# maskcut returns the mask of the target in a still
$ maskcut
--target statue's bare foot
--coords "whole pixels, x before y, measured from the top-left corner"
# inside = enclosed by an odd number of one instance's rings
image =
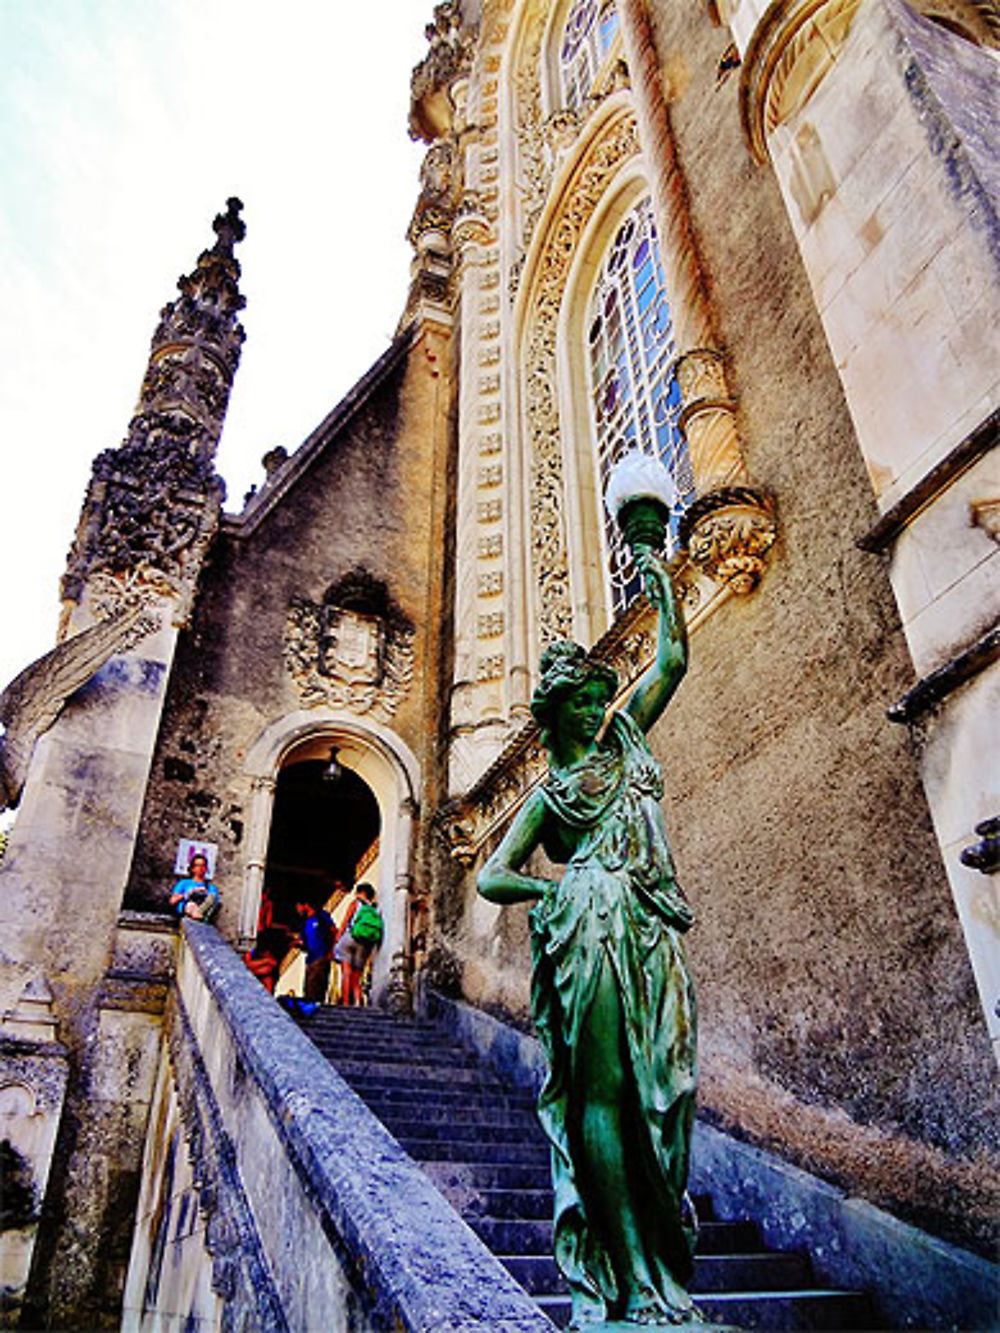
[[[644,1291],[635,1295],[628,1300],[624,1314],[624,1323],[631,1325],[654,1327],[676,1326],[702,1323],[702,1317],[691,1303],[677,1306],[669,1306],[651,1291]]]

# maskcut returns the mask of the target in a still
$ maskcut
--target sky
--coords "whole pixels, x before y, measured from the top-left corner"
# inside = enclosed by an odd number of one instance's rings
[[[138,394],[159,309],[176,295],[176,281],[215,240],[210,223],[232,194],[243,200],[247,237],[239,246],[247,335],[216,463],[228,489],[227,510],[239,510],[248,487],[263,480],[260,456],[277,444],[293,451],[388,345],[404,307],[411,251],[404,235],[416,200],[422,147],[407,134],[410,70],[424,56],[433,0],[387,0],[361,5],[331,0],[0,0],[0,596],[0,689],[30,662],[53,646],[59,611],[58,586],[95,455],[122,442]]]

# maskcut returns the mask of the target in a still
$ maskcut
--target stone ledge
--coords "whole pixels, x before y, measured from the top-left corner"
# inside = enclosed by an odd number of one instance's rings
[[[1000,659],[1000,626],[995,626],[964,651],[922,679],[910,690],[886,710],[887,719],[896,723],[913,723],[935,705],[941,702],[960,687]]]
[[[920,512],[980,459],[1000,443],[1000,409],[993,412],[918,481],[912,488],[884,513],[868,531],[856,539],[855,544],[864,551],[877,554],[886,551]]]
[[[700,1120],[694,1130],[692,1189],[710,1193],[718,1216],[724,1220],[752,1214],[768,1244],[780,1249],[810,1250],[818,1276],[836,1285],[872,1291],[891,1328],[986,1330],[995,1328],[1000,1270],[983,1259],[940,1240],[762,1150],[739,1141]]]

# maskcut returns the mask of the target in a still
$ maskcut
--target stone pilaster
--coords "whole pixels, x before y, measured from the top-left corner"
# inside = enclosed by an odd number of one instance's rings
[[[635,113],[647,165],[678,355],[677,374],[683,406],[680,423],[688,444],[700,504],[684,524],[694,565],[741,594],[755,588],[775,536],[773,509],[767,497],[750,485],[736,422],[736,410],[716,330],[691,215],[685,179],[676,152],[658,57],[645,0],[621,0],[619,7],[624,46],[631,76]],[[732,510],[731,487],[739,486],[738,513]]]

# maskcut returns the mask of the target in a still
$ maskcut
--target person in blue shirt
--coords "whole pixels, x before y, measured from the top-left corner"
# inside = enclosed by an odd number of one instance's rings
[[[189,862],[189,877],[178,881],[170,895],[169,902],[179,916],[187,916],[193,919],[211,922],[217,914],[221,906],[219,889],[208,877],[208,859],[201,853],[194,853]]]
[[[329,986],[334,932],[332,920],[328,912],[322,908],[317,910],[310,902],[298,902],[297,911],[303,921],[301,936],[302,946],[305,953],[305,976],[303,990],[303,999],[320,1004],[325,1003]]]

